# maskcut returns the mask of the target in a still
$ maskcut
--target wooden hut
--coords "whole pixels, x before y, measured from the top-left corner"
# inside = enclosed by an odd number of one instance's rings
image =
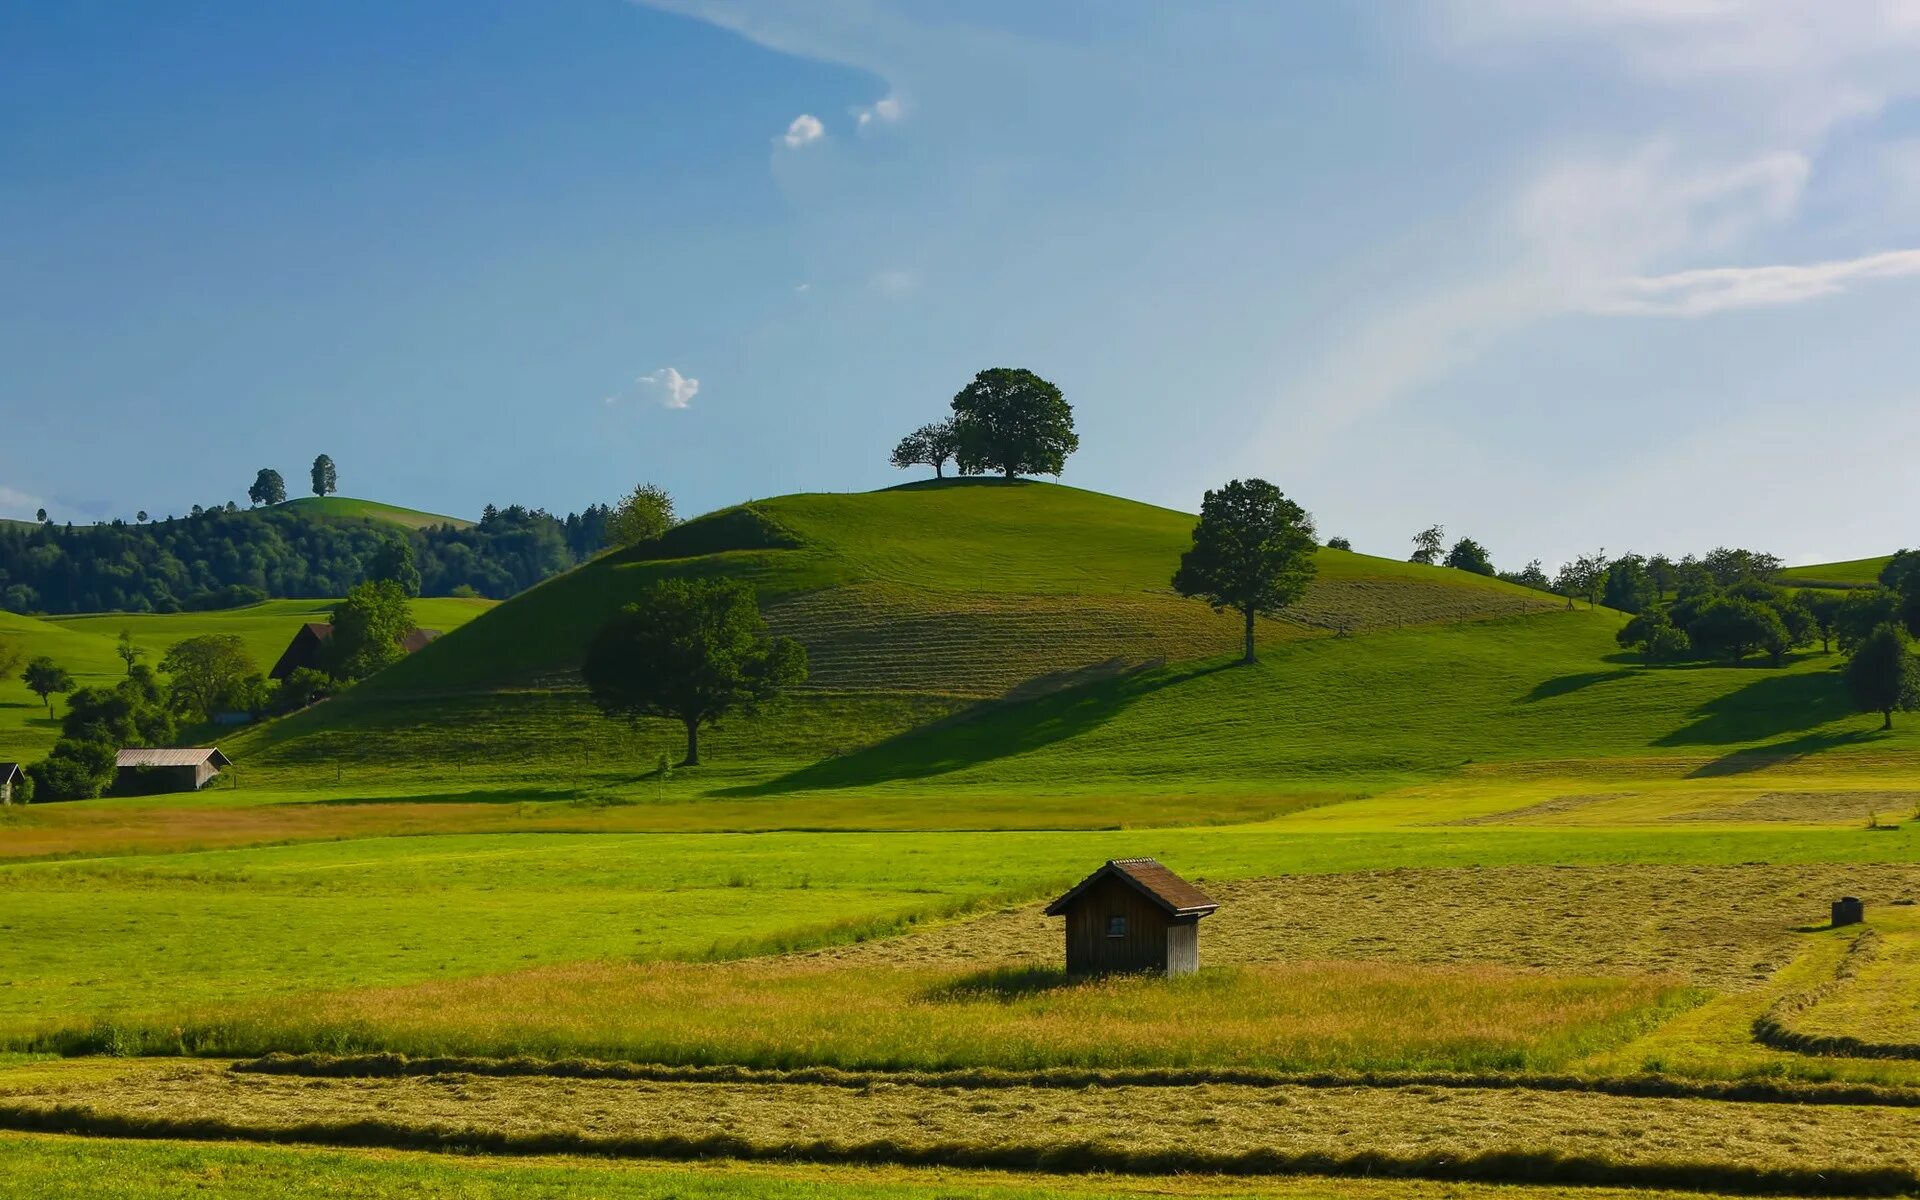
[[[0,761],[0,805],[10,805],[14,800],[18,784],[23,777],[23,771],[18,763]]]
[[[200,790],[231,762],[217,747],[197,748],[130,748],[120,750],[117,755],[114,793],[118,795],[137,795]]]
[[[320,669],[323,657],[323,649],[334,633],[332,623],[310,622],[302,625],[268,674],[270,679],[283,680],[300,667]],[[415,627],[402,638],[400,644],[404,653],[414,653],[440,636],[440,631]]]
[[[1065,917],[1066,970],[1072,975],[1129,972],[1183,975],[1198,970],[1198,921],[1218,908],[1216,902],[1153,858],[1110,860],[1047,907],[1046,915]]]

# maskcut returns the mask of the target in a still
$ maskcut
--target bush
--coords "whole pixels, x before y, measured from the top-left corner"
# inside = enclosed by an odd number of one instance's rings
[[[30,768],[34,792],[40,799],[49,801],[99,798],[113,782],[116,768],[116,750],[111,744],[62,737],[46,759]]]

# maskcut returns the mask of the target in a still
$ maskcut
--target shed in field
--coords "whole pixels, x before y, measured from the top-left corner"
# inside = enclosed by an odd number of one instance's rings
[[[118,795],[136,795],[199,790],[219,774],[231,761],[216,747],[196,748],[130,748],[120,750],[117,755],[114,793]]]
[[[1047,916],[1065,916],[1066,969],[1071,974],[1148,972],[1176,976],[1198,970],[1198,921],[1218,908],[1217,902],[1152,858],[1110,860],[1047,907]]]
[[[7,805],[13,802],[16,788],[23,775],[22,769],[18,763],[0,761],[0,805]]]
[[[302,625],[269,673],[269,677],[275,680],[286,679],[295,669],[306,668],[320,669],[323,649],[334,633],[331,623],[311,622]],[[441,631],[416,627],[401,639],[401,648],[408,654],[414,653],[441,635]]]

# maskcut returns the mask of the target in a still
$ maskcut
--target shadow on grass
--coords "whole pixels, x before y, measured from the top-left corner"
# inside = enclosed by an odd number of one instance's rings
[[[1848,716],[1853,711],[1838,680],[1829,673],[1768,674],[1734,691],[1713,698],[1689,714],[1692,721],[1654,744],[1665,747],[1716,745],[1757,741],[1811,730]],[[1851,740],[1852,735],[1844,735],[1841,740]]]
[[[1879,731],[1857,730],[1838,733],[1811,733],[1782,742],[1733,751],[1687,773],[1687,778],[1704,778],[1742,774],[1763,770],[1844,746],[1872,740]]]
[[[462,791],[425,792],[363,797],[335,797],[297,802],[317,807],[338,807],[416,804],[514,804],[524,802],[554,801],[568,799],[568,793],[549,789],[535,790],[521,787],[509,789],[471,789]]]
[[[942,721],[917,728],[848,755],[827,759],[768,781],[726,789],[716,794],[727,796],[762,796],[802,790],[845,788],[944,775],[1067,740],[1107,723],[1129,706],[1155,693],[1232,667],[1233,661],[1168,669],[1144,665],[1031,699],[984,701]]]
[[[1622,668],[1608,671],[1585,672],[1566,675],[1543,681],[1530,690],[1524,698],[1524,702],[1532,703],[1570,694],[1600,684],[1623,678],[1635,673],[1632,669]]]
[[[1058,967],[1026,966],[1007,966],[976,971],[926,990],[920,998],[929,1002],[962,1002],[978,1000],[993,1000],[1008,1002],[1031,996],[1042,995],[1071,986],[1079,981]]]

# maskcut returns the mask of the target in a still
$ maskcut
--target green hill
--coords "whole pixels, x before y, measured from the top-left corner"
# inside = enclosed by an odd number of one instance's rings
[[[1785,581],[1804,587],[1847,589],[1870,587],[1876,585],[1880,573],[1892,558],[1888,556],[1789,568],[1781,573]]]
[[[474,521],[424,512],[362,499],[338,496],[316,497],[309,496],[289,500],[274,508],[330,518],[382,521],[411,529],[427,528],[442,525],[464,528],[473,525]]]

